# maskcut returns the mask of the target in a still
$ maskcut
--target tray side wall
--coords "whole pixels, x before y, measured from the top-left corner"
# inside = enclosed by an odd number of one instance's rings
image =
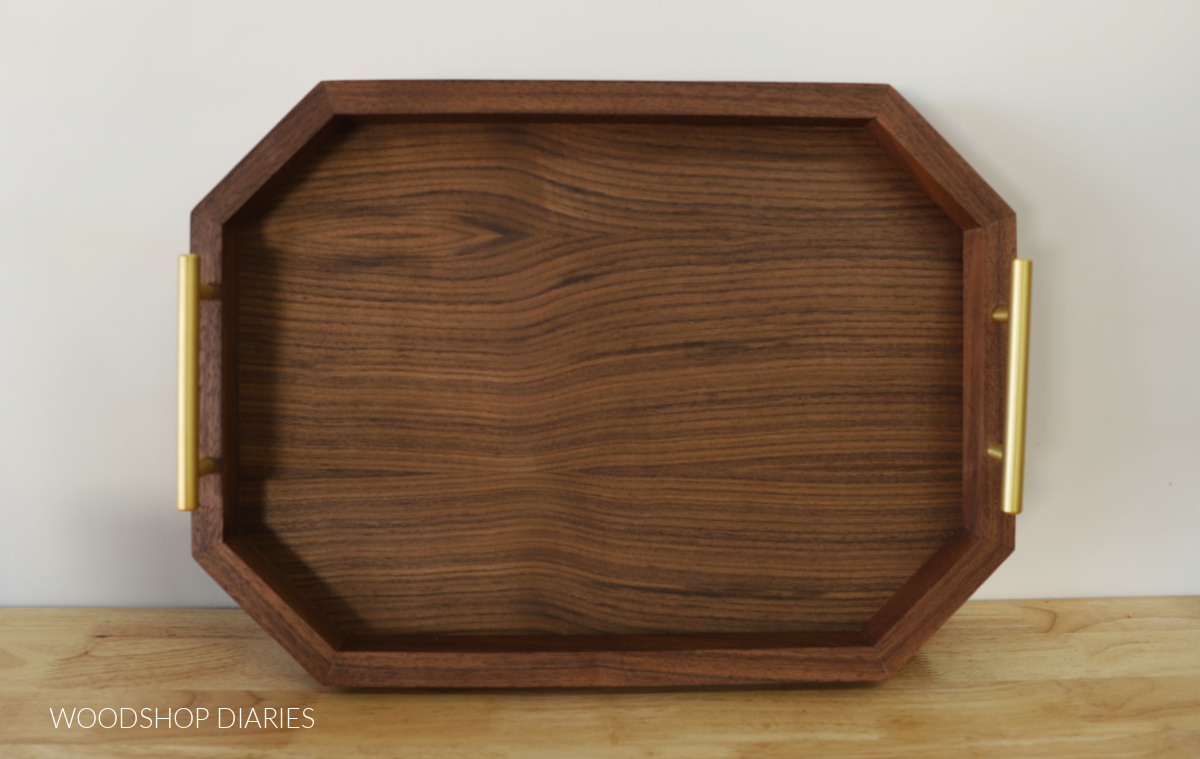
[[[1015,544],[1015,517],[1000,510],[1001,467],[986,454],[989,443],[1003,441],[1007,327],[991,319],[993,308],[1007,303],[1011,261],[1016,257],[1016,225],[1014,212],[912,106],[893,90],[884,100],[878,116],[868,127],[880,142],[963,230],[964,312],[963,529],[864,626],[863,632],[878,648],[889,672],[895,672],[983,583],[1011,552]]]

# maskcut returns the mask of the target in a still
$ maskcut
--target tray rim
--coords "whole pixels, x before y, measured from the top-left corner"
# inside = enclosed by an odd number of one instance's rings
[[[320,82],[192,211],[191,250],[200,256],[203,281],[219,286],[222,298],[203,303],[201,317],[201,455],[221,461],[219,472],[201,479],[199,507],[192,516],[192,554],[211,576],[319,681],[327,685],[359,687],[625,687],[875,680],[890,678],[1014,550],[1015,518],[1000,512],[997,468],[988,465],[987,442],[1001,436],[1004,362],[1003,335],[989,317],[993,306],[1004,302],[1016,243],[1015,212],[892,86],[880,84],[412,80]],[[832,125],[863,126],[963,231],[963,525],[858,632],[833,641],[803,636],[688,634],[654,636],[653,644],[631,645],[633,636],[589,636],[589,646],[538,646],[537,636],[484,636],[476,647],[411,639],[384,650],[370,650],[331,625],[248,540],[234,533],[232,488],[236,480],[236,367],[226,358],[236,354],[236,282],[231,257],[226,255],[225,226],[269,196],[332,132],[339,119],[379,121],[567,121]]]

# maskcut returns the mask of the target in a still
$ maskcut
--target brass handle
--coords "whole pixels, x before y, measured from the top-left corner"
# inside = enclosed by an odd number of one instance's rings
[[[189,254],[179,256],[178,371],[177,411],[178,415],[177,507],[181,511],[191,511],[197,508],[199,477],[215,471],[215,462],[211,459],[199,457],[199,337],[200,301],[215,297],[214,286],[200,284],[199,256]]]
[[[1022,509],[1025,448],[1025,436],[1032,262],[1025,259],[1016,259],[1012,261],[1011,293],[1009,306],[996,308],[992,318],[998,322],[1009,322],[1007,386],[1004,443],[990,445],[987,452],[990,456],[1003,462],[1002,511],[1007,514],[1020,514]]]

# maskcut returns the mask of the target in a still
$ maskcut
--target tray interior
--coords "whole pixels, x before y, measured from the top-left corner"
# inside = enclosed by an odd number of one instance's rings
[[[330,622],[348,635],[725,633],[858,630],[962,523],[962,232],[861,127],[736,123],[474,122],[344,123],[265,204],[228,227],[226,245],[236,252],[237,533],[249,537]]]

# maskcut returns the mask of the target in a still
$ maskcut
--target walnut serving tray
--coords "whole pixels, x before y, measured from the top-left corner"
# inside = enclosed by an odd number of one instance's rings
[[[1008,206],[892,88],[880,85],[414,81],[323,83],[313,90],[193,211],[191,255],[181,259],[180,508],[193,509],[193,554],[205,569],[322,683],[348,686],[425,687],[661,686],[884,679],[896,671],[1012,551],[1021,480],[1029,268],[1015,263],[1015,218]]]

